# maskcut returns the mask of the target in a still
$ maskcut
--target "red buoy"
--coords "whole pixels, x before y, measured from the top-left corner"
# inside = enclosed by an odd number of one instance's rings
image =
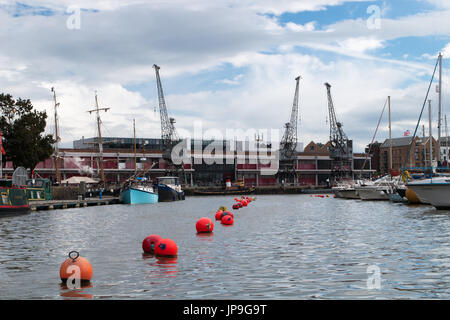
[[[154,254],[156,244],[163,238],[158,235],[150,235],[143,240],[142,245],[143,251],[146,253]]]
[[[232,212],[226,211],[224,212],[223,212],[220,220],[225,216],[229,215],[230,216],[233,218],[234,218],[234,216]]]
[[[208,218],[204,217],[204,218],[199,219],[196,224],[196,229],[198,233],[209,233],[213,231],[214,227],[212,220]]]
[[[90,263],[86,258],[79,256],[79,253],[76,251],[71,251],[69,254],[69,258],[65,260],[62,264],[60,268],[60,277],[64,284],[68,279],[72,279],[80,281],[80,283],[84,282],[88,282],[92,279],[93,271],[92,267]]]
[[[222,210],[218,210],[215,215],[215,220],[221,220],[221,219],[223,212]]]
[[[234,210],[238,210],[240,207],[237,203],[235,205],[234,203],[232,207]]]
[[[248,205],[247,201],[243,200],[241,202],[242,206],[247,206]]]
[[[230,215],[226,215],[222,217],[221,223],[225,225],[233,225],[234,221],[233,217]]]
[[[173,240],[169,239],[162,239],[156,244],[155,249],[155,254],[158,256],[165,256],[172,257],[177,255],[178,249],[178,248],[176,244]]]

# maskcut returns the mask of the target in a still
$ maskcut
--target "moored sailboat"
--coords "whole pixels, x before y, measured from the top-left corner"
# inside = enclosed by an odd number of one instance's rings
[[[150,183],[143,179],[138,178],[135,180],[129,181],[123,186],[120,191],[120,199],[122,203],[127,204],[149,204],[158,202],[158,190],[153,187]]]
[[[138,177],[137,173],[136,154],[136,138],[135,121],[133,118],[134,144],[134,160],[135,172],[133,176],[128,179],[120,189],[120,201],[125,204],[148,204],[157,203],[159,199],[158,189],[145,177]]]
[[[427,179],[422,180],[414,181],[407,183],[407,187],[413,190],[422,203],[428,203],[432,205],[438,209],[450,209],[450,177],[443,176],[441,177],[434,177]]]

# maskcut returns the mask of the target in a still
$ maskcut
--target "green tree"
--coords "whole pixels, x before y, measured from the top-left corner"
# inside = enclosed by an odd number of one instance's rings
[[[47,116],[45,111],[41,112],[33,109],[33,105],[29,99],[25,100],[20,98],[16,100],[9,94],[2,94],[0,96],[0,111],[1,115],[0,122],[0,128],[3,134],[4,140],[3,144],[6,151],[6,161],[12,161],[14,169],[20,166],[33,170],[39,162],[49,158],[53,154],[54,150],[53,145],[55,141],[52,134],[45,135],[46,120]]]

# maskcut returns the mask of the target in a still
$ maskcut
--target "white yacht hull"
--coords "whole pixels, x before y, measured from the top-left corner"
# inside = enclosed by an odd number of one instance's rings
[[[429,203],[438,209],[450,209],[450,183],[431,183],[429,184],[408,184],[408,188],[412,189],[423,203]]]
[[[357,191],[359,195],[359,197],[363,200],[389,200],[389,196],[387,192],[383,189],[369,188],[358,188]]]
[[[347,189],[345,190],[339,190],[337,191],[338,195],[340,198],[351,199],[360,199],[360,196],[359,198],[358,194],[355,189]]]

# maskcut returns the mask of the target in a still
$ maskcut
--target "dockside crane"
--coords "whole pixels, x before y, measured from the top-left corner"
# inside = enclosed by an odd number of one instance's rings
[[[296,151],[298,138],[297,135],[298,111],[299,93],[299,84],[301,76],[295,77],[296,85],[293,103],[289,122],[285,124],[285,130],[282,138],[280,142],[280,153],[278,177],[279,182],[298,184],[298,176],[296,170],[297,153]]]
[[[174,125],[176,122],[174,118],[169,118],[164,96],[162,85],[159,72],[160,68],[158,65],[154,64],[153,67],[155,69],[157,85],[158,95],[160,114],[161,128],[162,150],[162,156],[163,160],[167,161],[169,165],[169,171],[175,172],[179,177],[180,170],[184,172],[184,164],[176,165],[173,163],[171,155],[173,147],[181,141],[177,133]]]
[[[158,65],[154,64],[153,66],[154,70],[155,68],[157,85],[159,104],[160,113],[161,129],[161,137],[163,145],[163,160],[171,161],[170,153],[175,142],[180,141],[174,125],[176,122],[174,118],[169,118],[165,101],[164,94],[161,81],[159,72],[160,68]]]
[[[352,140],[348,139],[343,130],[343,124],[337,120],[334,106],[331,94],[331,85],[328,83],[324,83],[327,91],[330,132],[329,140],[330,142],[330,146],[329,150],[331,161],[332,159],[331,165],[332,176],[335,181],[351,176],[352,168],[351,163],[353,156]]]

